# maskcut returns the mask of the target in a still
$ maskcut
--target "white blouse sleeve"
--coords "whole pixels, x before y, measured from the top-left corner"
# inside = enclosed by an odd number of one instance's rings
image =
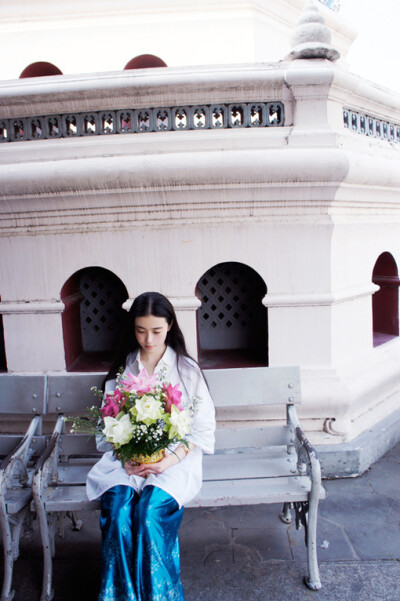
[[[189,380],[190,382],[190,396],[196,400],[190,435],[186,436],[188,441],[201,448],[205,453],[212,454],[214,451],[216,422],[215,421],[215,408],[207,385],[199,367],[193,362],[185,368],[190,372]]]

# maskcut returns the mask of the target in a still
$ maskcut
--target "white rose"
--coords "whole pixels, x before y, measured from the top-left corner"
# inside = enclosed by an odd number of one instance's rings
[[[190,431],[190,417],[186,411],[179,411],[179,409],[173,405],[171,408],[171,412],[170,421],[172,428],[174,432],[176,431],[179,437],[182,438],[187,435]]]
[[[131,423],[129,414],[123,414],[122,417],[113,418],[108,416],[104,418],[105,427],[103,431],[107,441],[119,445],[119,446],[128,443],[131,439],[136,426]]]
[[[151,396],[145,395],[144,396],[136,400],[135,407],[137,411],[137,420],[139,421],[146,422],[147,419],[153,421],[162,418],[162,403]]]

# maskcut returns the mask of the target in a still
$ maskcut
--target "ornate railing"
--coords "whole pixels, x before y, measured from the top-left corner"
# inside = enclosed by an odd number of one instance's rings
[[[381,139],[396,143],[400,143],[400,125],[383,120],[350,110],[351,109],[344,109],[343,112],[344,127],[350,129],[354,132],[363,135]]]
[[[253,102],[245,103],[223,104],[151,108],[96,111],[7,119],[0,119],[0,142],[6,142],[102,135],[173,131],[237,128],[273,127],[284,126],[284,105],[280,102]]]

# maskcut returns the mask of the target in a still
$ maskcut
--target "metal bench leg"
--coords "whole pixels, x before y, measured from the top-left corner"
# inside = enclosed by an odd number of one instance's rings
[[[317,557],[317,521],[318,501],[318,497],[314,498],[311,496],[309,504],[307,538],[307,558],[309,575],[305,577],[304,582],[309,589],[316,591],[321,589],[321,585]]]
[[[10,601],[14,598],[15,591],[11,591],[13,570],[14,557],[11,531],[10,526],[3,501],[0,505],[0,522],[2,534],[4,561],[4,576],[1,595],[1,601]]]
[[[71,520],[72,524],[72,530],[75,531],[80,531],[83,525],[83,521],[78,518],[78,515],[76,511],[66,511],[66,516]]]
[[[54,555],[55,545],[54,541],[55,525],[55,518],[57,517],[52,514],[47,516],[45,510],[43,510],[43,515],[39,517],[40,528],[43,551],[43,572],[42,591],[40,601],[52,601],[54,595],[54,591],[52,588],[52,559]]]
[[[54,594],[52,587],[52,558],[54,555],[54,536],[55,526],[54,521],[56,517],[52,514],[47,517],[45,511],[43,516],[39,516],[40,529],[43,549],[43,570],[42,593],[39,601],[52,601]]]
[[[279,514],[280,520],[286,524],[290,524],[292,523],[291,510],[291,503],[289,502],[285,502],[283,506],[282,512]]]
[[[41,473],[35,475],[33,482],[33,489],[35,501],[35,507],[38,519],[43,550],[43,573],[42,592],[40,601],[51,601],[55,595],[52,589],[52,558],[54,551],[55,514],[47,515],[43,499],[41,493]]]
[[[22,528],[26,519],[29,514],[29,510],[28,505],[16,514],[7,516],[4,503],[1,503],[0,516],[4,554],[4,578],[0,601],[11,601],[14,597],[15,591],[11,589],[12,583],[13,569],[14,561],[19,557],[19,542]]]

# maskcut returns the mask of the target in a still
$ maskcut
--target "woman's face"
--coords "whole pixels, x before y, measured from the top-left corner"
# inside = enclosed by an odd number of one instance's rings
[[[165,342],[167,334],[171,327],[165,318],[151,315],[141,317],[137,317],[134,323],[135,331],[135,335],[139,345],[145,353],[158,354],[164,352],[166,346]]]

